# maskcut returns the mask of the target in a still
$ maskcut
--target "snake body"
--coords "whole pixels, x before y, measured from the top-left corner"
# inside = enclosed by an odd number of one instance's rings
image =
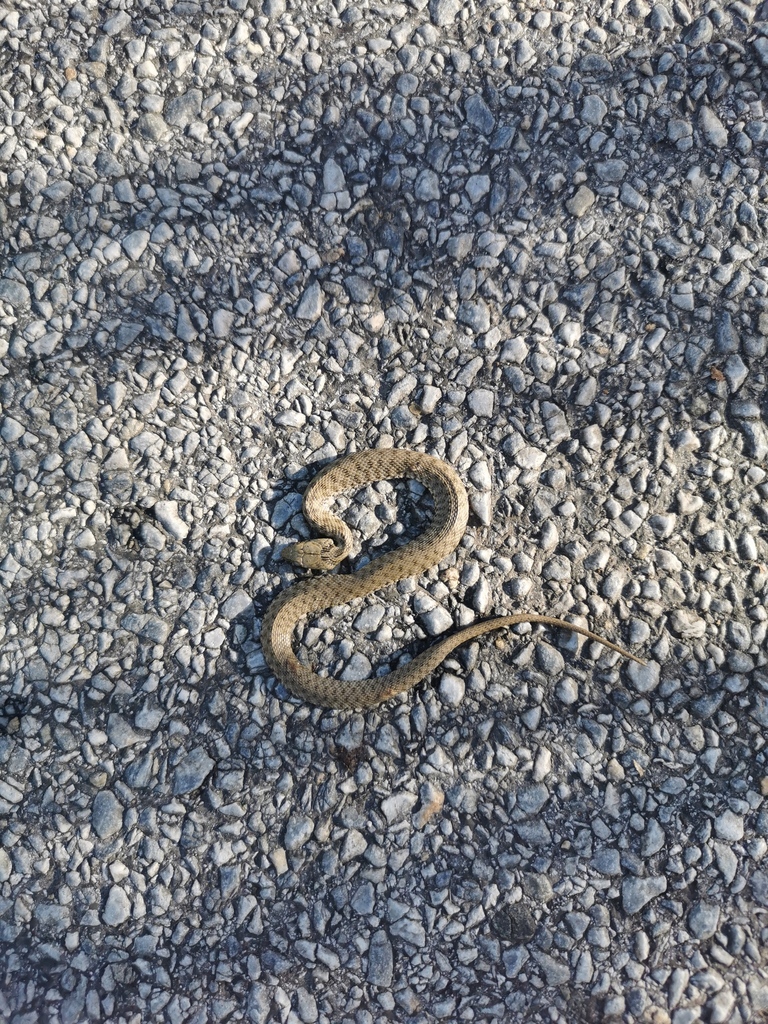
[[[468,517],[468,499],[462,481],[451,466],[435,457],[404,449],[364,450],[341,458],[322,469],[309,484],[303,500],[303,514],[322,537],[284,547],[282,557],[307,568],[330,570],[349,555],[353,536],[344,522],[325,508],[325,503],[339,492],[358,489],[376,481],[410,477],[422,483],[432,495],[435,509],[430,525],[418,538],[395,550],[380,555],[354,573],[327,575],[304,579],[281,593],[269,606],[262,623],[261,639],[264,655],[274,674],[294,695],[315,705],[331,708],[369,708],[417,685],[455,649],[473,638],[520,623],[539,623],[572,631],[600,643],[643,665],[640,659],[586,628],[546,615],[522,613],[481,620],[440,639],[408,663],[382,676],[352,681],[320,676],[299,662],[292,647],[295,625],[307,615],[360,598],[399,580],[422,573],[449,556],[464,534]]]

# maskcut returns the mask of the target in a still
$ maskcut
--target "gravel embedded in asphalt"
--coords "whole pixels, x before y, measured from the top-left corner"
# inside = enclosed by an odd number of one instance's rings
[[[331,1022],[540,1021],[748,1021],[768,1012],[768,809],[765,504],[768,492],[767,10],[759,2],[494,3],[287,4],[282,0],[106,5],[18,2],[0,8],[0,833],[0,1016],[11,1021]],[[351,450],[398,444],[449,460],[467,484],[472,514],[465,541],[445,565],[346,609],[327,609],[304,626],[299,655],[343,679],[379,672],[452,627],[522,608],[586,623],[649,660],[644,669],[576,636],[527,628],[456,651],[423,687],[368,713],[318,711],[292,700],[267,672],[258,627],[267,603],[297,576],[278,556],[282,545],[308,533],[300,513],[303,488],[321,465]],[[366,558],[418,534],[430,505],[417,484],[382,482],[338,501]]]

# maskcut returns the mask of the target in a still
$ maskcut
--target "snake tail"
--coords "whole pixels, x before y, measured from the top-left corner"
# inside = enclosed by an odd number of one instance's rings
[[[285,661],[289,660],[292,672],[291,689],[295,695],[317,706],[338,709],[364,709],[373,707],[399,694],[407,692],[434,670],[457,648],[477,637],[524,623],[547,625],[576,633],[600,644],[641,665],[646,663],[618,645],[584,627],[554,617],[532,613],[521,613],[482,620],[465,627],[438,640],[406,664],[384,675],[367,679],[365,694],[360,693],[359,685],[330,677],[321,677],[301,664],[290,649],[280,652]]]

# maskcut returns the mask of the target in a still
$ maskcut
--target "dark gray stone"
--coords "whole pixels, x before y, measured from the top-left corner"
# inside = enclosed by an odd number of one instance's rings
[[[768,872],[761,870],[757,870],[752,874],[751,885],[752,892],[756,901],[763,906],[768,907]]]
[[[214,762],[202,747],[197,747],[188,753],[175,769],[173,787],[173,795],[181,795],[192,792],[201,787],[214,767]]]
[[[202,106],[203,95],[201,89],[190,89],[185,93],[168,101],[165,106],[165,120],[174,127],[185,128],[194,120],[199,118]]]
[[[732,317],[730,312],[724,311],[719,317],[716,322],[715,329],[715,335],[716,351],[720,354],[730,354],[736,352],[739,347],[739,338],[733,323]]]
[[[394,962],[392,946],[387,934],[382,928],[372,934],[369,950],[367,979],[369,984],[388,989],[392,984],[394,968]]]
[[[495,125],[495,119],[490,109],[481,95],[475,94],[465,100],[465,112],[468,122],[476,129],[484,135],[489,135],[493,132]]]
[[[350,275],[345,280],[345,285],[351,300],[356,303],[369,303],[373,298],[375,294],[375,288],[371,281],[356,275]]]

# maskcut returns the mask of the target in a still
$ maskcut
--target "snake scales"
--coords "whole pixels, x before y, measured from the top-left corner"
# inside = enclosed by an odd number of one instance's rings
[[[327,575],[304,579],[281,593],[270,605],[262,623],[262,646],[267,662],[277,678],[296,696],[319,706],[335,708],[364,708],[373,706],[417,685],[458,646],[482,634],[523,623],[540,623],[576,632],[642,664],[640,659],[586,628],[546,615],[522,613],[482,620],[440,639],[408,663],[383,676],[353,682],[320,676],[298,662],[291,643],[296,625],[304,616],[362,597],[406,577],[419,575],[445,558],[454,550],[464,533],[468,517],[468,503],[465,489],[454,468],[435,457],[403,449],[366,450],[343,457],[322,469],[311,482],[302,501],[305,518],[322,536],[317,539],[292,544],[283,549],[282,557],[305,568],[327,570],[335,567],[349,554],[353,536],[344,522],[324,507],[327,500],[345,490],[357,489],[379,480],[410,477],[422,483],[432,495],[435,510],[430,525],[418,538],[397,549],[380,555],[354,573]]]

